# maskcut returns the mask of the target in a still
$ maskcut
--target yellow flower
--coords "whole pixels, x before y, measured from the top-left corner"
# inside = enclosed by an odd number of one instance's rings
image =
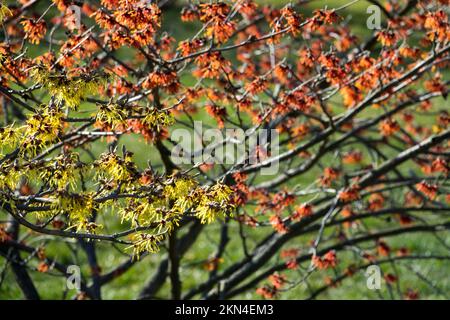
[[[2,24],[6,17],[11,16],[13,15],[10,9],[2,3],[0,5],[0,24]]]
[[[172,114],[166,111],[160,111],[154,108],[150,108],[146,116],[144,118],[142,122],[153,129],[158,132],[162,130],[162,128],[170,126],[174,124],[174,119]]]
[[[218,183],[211,187],[207,189],[201,198],[199,203],[195,210],[195,214],[198,219],[204,224],[213,222],[217,218],[223,218],[233,209],[233,205],[230,203],[230,199],[232,192],[231,188],[223,184]]]
[[[131,235],[131,241],[134,243],[126,249],[133,249],[133,255],[138,258],[142,252],[146,252],[155,253],[159,252],[159,248],[158,244],[164,239],[164,235],[155,234],[151,234],[140,232]]]
[[[21,136],[20,129],[16,128],[14,128],[12,124],[11,126],[3,127],[0,128],[0,148],[9,147],[15,147],[18,142]]]
[[[60,192],[51,206],[52,210],[55,215],[63,214],[67,214],[69,218],[70,224],[70,228],[76,228],[76,231],[85,230],[89,232],[93,232],[100,226],[93,223],[88,220],[92,215],[95,208],[93,197],[91,193],[77,194],[70,194],[66,192]]]
[[[63,121],[62,123],[63,113],[55,108],[50,108],[45,106],[41,106],[36,113],[29,117],[26,123],[23,141],[21,144],[23,151],[30,151],[33,155],[38,150],[50,143],[55,141],[63,130]]]
[[[107,105],[99,105],[99,110],[96,115],[96,121],[102,124],[110,125],[113,129],[119,126],[122,126],[126,124],[126,120],[127,116],[125,111],[121,107],[120,105],[114,104],[109,104]]]
[[[57,75],[51,73],[43,67],[39,66],[33,69],[30,73],[33,78],[37,83],[42,85],[47,89],[57,102],[64,102],[70,109],[77,109],[82,100],[86,98],[89,95],[98,93],[99,89],[106,81],[105,77],[98,75],[79,77],[73,78],[69,78],[64,75]]]

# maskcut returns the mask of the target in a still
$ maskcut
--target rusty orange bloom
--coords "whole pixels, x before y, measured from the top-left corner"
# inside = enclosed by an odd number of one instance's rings
[[[387,137],[392,135],[396,132],[400,130],[400,126],[398,122],[396,120],[392,119],[386,119],[380,123],[380,131],[382,135]]]
[[[312,261],[313,265],[320,270],[330,268],[334,268],[337,264],[338,262],[335,251],[332,250],[327,252],[324,256],[320,257],[319,257],[315,255],[313,256]]]
[[[344,190],[339,192],[338,197],[341,201],[345,203],[347,202],[351,202],[359,199],[360,198],[359,191],[359,187],[355,185],[356,186],[352,186]]]
[[[437,185],[427,183],[426,181],[423,181],[415,185],[417,189],[417,190],[424,194],[425,196],[431,200],[433,200],[437,197],[438,187]]]
[[[302,204],[296,209],[292,217],[293,220],[299,220],[305,217],[311,216],[313,214],[313,210],[311,205],[307,204]]]
[[[383,31],[378,32],[377,38],[381,43],[384,46],[390,47],[396,44],[398,40],[398,36],[392,31],[388,30],[381,30]]]
[[[36,21],[32,19],[26,19],[21,22],[24,28],[24,30],[26,34],[25,38],[30,40],[31,43],[35,44],[39,44],[41,39],[44,38],[45,34],[46,34],[47,30],[46,24],[44,20]]]

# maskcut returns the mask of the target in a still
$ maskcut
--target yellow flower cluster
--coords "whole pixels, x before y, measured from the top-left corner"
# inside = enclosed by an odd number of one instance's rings
[[[13,15],[10,9],[2,3],[0,3],[0,24],[2,24],[6,17],[11,16]]]
[[[24,134],[24,140],[21,144],[26,148],[31,147],[38,148],[55,141],[60,133],[62,132],[63,126],[62,120],[63,114],[60,110],[43,106],[26,121],[26,126]]]
[[[230,203],[230,199],[232,192],[231,188],[226,185],[218,183],[206,189],[202,195],[198,204],[195,210],[195,216],[200,219],[201,223],[210,223],[214,221],[217,217],[224,218],[226,215],[233,207]]]
[[[150,234],[139,232],[132,235],[131,239],[134,244],[126,249],[133,249],[133,255],[138,258],[142,252],[158,253],[159,249],[158,245],[164,238],[164,236],[159,234]]]
[[[167,127],[173,125],[175,121],[172,114],[170,112],[157,110],[156,108],[151,108],[145,116],[142,121],[144,125],[146,125],[153,129],[154,131],[159,132],[163,129],[161,128]]]
[[[95,208],[95,206],[92,194],[88,193],[80,194],[70,194],[66,192],[59,192],[58,196],[52,204],[52,214],[56,215],[65,214],[69,217],[70,224],[70,228],[75,228],[77,232],[83,230],[90,232],[96,232],[94,231],[101,226],[89,221],[89,219],[92,215]]]
[[[4,127],[0,127],[0,148],[2,149],[6,147],[15,147],[19,141],[21,136],[20,131],[15,128],[11,124],[10,126]]]
[[[122,217],[122,221],[130,221],[133,227],[147,226],[156,225],[150,229],[162,236],[170,234],[174,228],[178,226],[179,221],[185,214],[192,213],[203,223],[211,223],[217,218],[223,218],[232,211],[233,207],[230,200],[232,191],[228,186],[218,183],[209,187],[200,187],[196,181],[189,177],[175,174],[166,181],[162,182],[155,182],[153,185],[153,196],[142,199],[134,199],[130,200],[127,206],[119,212]],[[156,245],[155,242],[151,243],[153,238],[138,238],[139,245],[132,246],[135,254],[139,255],[150,244],[154,250]]]
[[[105,77],[98,75],[88,76],[69,78],[64,75],[54,75],[43,67],[34,67],[30,74],[35,81],[45,87],[55,99],[58,102],[64,102],[70,109],[77,109],[83,99],[84,99],[89,95],[93,95],[98,93],[100,86],[104,85],[106,80]]]
[[[135,164],[132,160],[132,152],[126,152],[123,158],[112,152],[108,152],[101,155],[99,160],[94,163],[94,167],[98,167],[100,170],[98,173],[99,176],[107,179],[112,178],[115,182],[122,183],[129,183],[135,180],[137,176],[137,169]]]
[[[101,124],[105,124],[109,126],[113,129],[126,124],[126,120],[127,116],[126,112],[122,109],[120,105],[114,104],[113,103],[106,105],[99,105],[99,110],[96,115],[96,121]]]
[[[15,190],[17,187],[21,176],[24,175],[24,170],[18,170],[15,165],[9,162],[4,162],[0,167],[0,189],[5,189],[7,188],[11,190]]]
[[[38,176],[44,181],[48,182],[49,185],[57,190],[68,190],[66,189],[69,185],[74,190],[76,186],[76,176],[79,172],[77,170],[79,166],[79,155],[76,153],[69,153],[67,154],[63,154],[56,157],[49,163],[44,166],[39,168]]]

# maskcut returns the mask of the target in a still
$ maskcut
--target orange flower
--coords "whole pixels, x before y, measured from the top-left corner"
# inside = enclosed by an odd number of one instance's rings
[[[194,5],[190,5],[189,7],[183,7],[182,11],[181,12],[181,20],[184,22],[190,22],[196,20],[200,18],[199,14],[198,7]]]
[[[151,73],[147,76],[142,84],[143,87],[147,89],[152,89],[156,87],[160,87],[167,88],[169,92],[174,93],[179,90],[179,83],[176,72],[166,72],[156,71]]]
[[[334,268],[337,264],[338,261],[334,250],[332,250],[327,252],[324,256],[320,257],[316,256],[313,256],[312,261],[313,265],[319,269],[320,270],[330,268]]]
[[[284,7],[281,11],[281,13],[286,21],[287,24],[290,29],[289,31],[292,35],[296,35],[300,32],[301,26],[301,15],[297,13],[290,7]]]
[[[441,172],[447,175],[449,174],[450,169],[448,165],[447,161],[439,157],[438,158],[434,160],[431,166],[432,171],[435,172]]]
[[[288,228],[285,225],[283,221],[280,216],[276,215],[272,215],[269,219],[270,222],[274,229],[279,233],[283,234],[287,232],[288,232]]]
[[[352,86],[345,86],[339,90],[343,98],[343,102],[344,104],[347,108],[351,108],[355,106],[362,98],[362,96],[360,92],[356,87]]]
[[[385,199],[381,193],[375,193],[371,195],[370,194],[369,201],[369,207],[368,205],[369,210],[374,211],[379,210],[383,208]]]
[[[210,78],[218,78],[222,70],[229,71],[230,67],[230,62],[224,59],[219,52],[209,52],[198,56],[195,60],[199,68],[198,70],[194,71],[194,74],[199,77]]]
[[[388,256],[391,250],[389,246],[388,246],[386,242],[380,240],[377,244],[377,251],[380,256]]]
[[[37,271],[42,273],[46,273],[49,269],[49,265],[45,262],[40,262],[37,268]]]
[[[389,273],[384,276],[385,281],[389,284],[393,284],[393,283],[397,282],[398,279],[397,276],[394,275],[390,273]]]
[[[277,273],[275,273],[269,276],[269,280],[276,289],[278,289],[282,288],[287,281],[285,276]]]
[[[227,17],[222,17],[213,17],[211,25],[205,29],[205,34],[208,38],[212,38],[219,43],[223,43],[227,41],[233,34],[235,30],[236,26],[235,22],[227,20]]]
[[[343,163],[348,164],[356,164],[361,162],[362,158],[362,152],[358,151],[349,151],[343,155]]]
[[[225,108],[214,104],[207,104],[205,108],[206,112],[212,116],[218,123],[219,128],[223,128],[224,124],[224,120],[227,114],[227,112]]]
[[[230,9],[229,5],[224,2],[220,2],[216,3],[210,3],[200,4],[199,9],[200,16],[200,20],[203,22],[207,22],[217,16],[222,17],[227,17],[228,13],[229,13]]]
[[[252,95],[260,93],[266,89],[268,85],[268,81],[263,77],[258,77],[246,86],[246,90]]]
[[[380,41],[383,46],[387,46],[388,47],[392,46],[396,44],[398,40],[398,38],[394,32],[390,30],[385,30],[378,32],[377,37],[378,41]]]
[[[45,36],[47,30],[45,21],[43,20],[39,21],[35,21],[31,19],[26,19],[21,22],[24,28],[24,30],[26,34],[25,38],[29,39],[31,43],[35,44],[39,44],[41,39]]]
[[[289,73],[290,72],[289,67],[288,67],[285,65],[277,65],[274,69],[274,74],[275,76],[280,82],[285,83],[287,82]]]
[[[265,286],[260,288],[259,287],[256,291],[256,294],[263,296],[266,299],[270,299],[274,298],[277,293],[277,290],[273,287]]]
[[[300,251],[299,249],[292,248],[290,249],[286,249],[282,250],[280,254],[281,258],[296,258],[298,255]]]
[[[181,51],[182,56],[187,56],[195,52],[204,45],[203,41],[199,39],[194,39],[196,40],[188,41],[188,40],[180,42],[180,43],[177,49]]]
[[[332,181],[336,180],[339,177],[340,173],[338,170],[330,167],[326,167],[324,170],[323,174],[320,178],[320,183],[324,186],[330,186]]]
[[[441,92],[444,96],[447,92],[447,86],[443,83],[440,75],[438,74],[432,79],[428,80],[424,82],[424,86],[428,91],[433,92]]]
[[[359,193],[359,187],[357,186],[352,186],[340,192],[339,191],[338,197],[341,201],[345,203],[347,202],[351,202],[359,199],[360,198]]]
[[[380,131],[383,136],[390,136],[396,132],[400,130],[400,126],[397,121],[390,119],[386,119],[380,123]]]
[[[430,32],[427,34],[429,39],[432,41],[437,40],[442,42],[443,41],[450,39],[450,30],[448,22],[448,17],[447,13],[442,10],[435,12],[429,12],[426,17],[424,25],[425,29],[430,29]]]
[[[308,204],[302,204],[297,208],[292,217],[293,220],[299,220],[305,217],[310,216],[313,214],[312,206]]]
[[[311,20],[311,28],[312,30],[316,30],[324,24],[332,24],[341,20],[341,17],[337,15],[337,13],[333,10],[316,10],[315,9],[313,18]]]
[[[290,270],[294,270],[297,269],[298,265],[297,261],[295,260],[297,259],[291,259],[287,261],[286,262],[286,268]]]
[[[275,211],[280,211],[287,207],[288,206],[294,203],[295,199],[294,195],[291,194],[286,191],[280,191],[273,197],[271,205]]]
[[[428,198],[431,200],[433,200],[437,197],[438,187],[437,185],[433,185],[428,183],[424,181],[423,181],[415,185],[417,189],[417,190],[421,192]]]

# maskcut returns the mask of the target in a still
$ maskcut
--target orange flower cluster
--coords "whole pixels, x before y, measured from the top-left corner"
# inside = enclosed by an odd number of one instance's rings
[[[147,89],[153,89],[157,87],[163,88],[169,92],[173,94],[177,92],[180,86],[178,78],[176,73],[171,71],[167,72],[158,71],[154,71],[147,76],[142,84],[143,87]]]
[[[283,234],[288,232],[288,229],[281,217],[278,215],[272,215],[269,219],[269,221],[274,229],[279,233]]]
[[[115,49],[127,44],[137,47],[155,43],[153,37],[161,25],[161,11],[156,3],[145,3],[141,1],[119,1],[114,3],[110,2],[103,4],[113,10],[112,14],[107,13],[101,8],[92,14],[98,24],[106,30],[102,35],[105,40],[111,47]]]
[[[325,74],[328,81],[332,84],[339,84],[344,83],[349,73],[342,67],[340,63],[340,59],[333,53],[329,53],[327,54],[321,55],[318,59],[319,62],[325,70]]]
[[[376,211],[382,209],[384,205],[385,200],[384,196],[380,193],[375,193],[370,195],[369,200],[368,209],[372,211]]]
[[[298,207],[297,208],[292,216],[292,220],[296,221],[300,220],[305,217],[311,216],[313,214],[313,210],[311,205],[307,204],[303,204]]]
[[[184,57],[188,56],[191,54],[192,54],[202,47],[204,45],[204,41],[203,41],[200,39],[195,39],[191,41],[187,40],[186,40],[179,43],[178,49]]]
[[[390,30],[383,30],[379,32],[378,33],[377,38],[381,43],[383,46],[388,47],[395,45],[397,42],[399,40],[397,34]]]
[[[206,24],[206,28],[205,33],[206,37],[214,40],[219,43],[223,43],[227,41],[233,34],[236,27],[235,22],[231,21],[228,16],[230,9],[228,5],[222,1],[218,3],[200,4],[199,8],[200,20]]]
[[[302,21],[301,15],[295,12],[292,7],[289,6],[282,8],[281,13],[282,15],[286,21],[287,25],[290,29],[289,30],[290,33],[295,36],[296,35],[300,32],[301,26],[301,19]]]
[[[266,89],[268,85],[268,80],[263,77],[258,77],[258,78],[254,80],[246,86],[246,90],[251,94],[254,95],[260,93]]]
[[[212,78],[210,79],[218,78],[222,71],[223,72],[230,73],[230,66],[231,66],[230,62],[224,59],[220,52],[214,51],[216,52],[209,52],[201,55],[196,58],[195,61],[199,69],[194,71],[194,75],[198,77],[205,78]]]
[[[389,256],[389,255],[391,251],[390,247],[387,244],[387,243],[381,240],[377,242],[377,251],[380,256]]]
[[[427,35],[432,42],[436,40],[440,42],[449,41],[450,39],[450,27],[448,21],[448,14],[442,10],[435,12],[431,12],[427,13],[424,25],[425,28],[430,30]]]
[[[256,294],[263,296],[266,299],[272,299],[276,296],[277,292],[277,290],[273,287],[269,286],[266,286],[258,288],[257,287]]]
[[[345,203],[355,201],[359,199],[360,197],[359,193],[360,189],[359,186],[355,185],[344,190],[339,192],[338,197],[341,201]]]
[[[433,184],[430,184],[425,181],[423,181],[415,185],[417,189],[417,190],[424,194],[428,199],[433,200],[437,197],[438,190],[438,186]]]
[[[338,262],[335,251],[331,250],[333,251],[328,251],[326,254],[321,257],[319,257],[315,255],[312,257],[312,262],[314,266],[320,270],[331,268],[335,268]]]
[[[286,191],[281,191],[277,193],[276,193],[273,198],[270,205],[272,209],[278,212],[282,211],[284,209],[289,206],[293,204],[295,200],[295,196],[292,194]]]
[[[320,178],[320,184],[323,186],[330,186],[333,181],[337,179],[340,175],[339,169],[338,171],[337,169],[330,167],[326,167],[321,177]]]
[[[44,20],[36,21],[32,19],[26,19],[21,22],[24,28],[24,30],[26,34],[25,38],[30,40],[31,43],[35,44],[39,44],[41,39],[43,39],[47,31],[47,29],[46,24]]]
[[[361,151],[358,151],[354,150],[352,151],[347,152],[343,155],[342,162],[346,164],[356,164],[361,162],[363,157],[363,155]]]
[[[227,114],[226,108],[219,106],[215,104],[207,104],[205,107],[206,112],[210,115],[218,122],[218,126],[219,128],[223,128],[224,126],[224,121]]]
[[[389,136],[393,135],[396,132],[400,130],[400,126],[398,122],[396,120],[390,119],[386,119],[380,123],[380,131],[382,135],[386,137]]]

